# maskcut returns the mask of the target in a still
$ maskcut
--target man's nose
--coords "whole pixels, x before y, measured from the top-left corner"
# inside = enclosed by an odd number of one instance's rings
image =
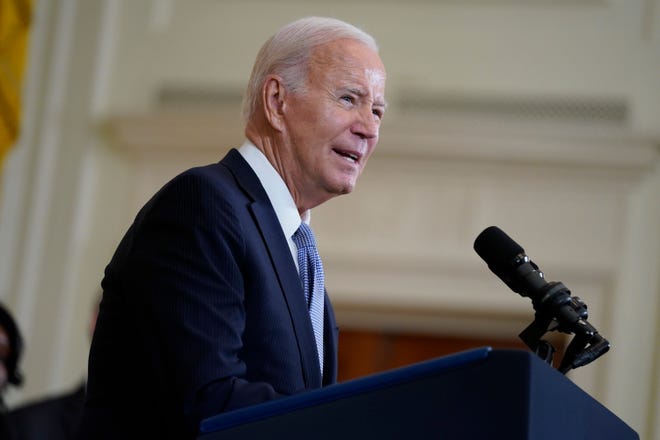
[[[372,139],[377,138],[379,133],[380,121],[371,108],[362,108],[359,113],[359,118],[354,127],[353,132],[363,138],[368,139]]]

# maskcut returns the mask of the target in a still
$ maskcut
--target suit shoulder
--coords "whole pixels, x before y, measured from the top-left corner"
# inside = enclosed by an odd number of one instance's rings
[[[241,191],[232,174],[222,164],[212,164],[188,169],[174,177],[161,188],[146,204],[143,210],[157,212],[161,209],[177,209],[180,213],[201,210],[205,211],[215,209],[227,210],[230,206],[242,197]]]
[[[233,175],[220,163],[215,163],[191,168],[182,172],[170,180],[162,189],[166,189],[170,186],[181,185],[191,185],[202,188],[220,188],[225,189],[235,186],[235,180]]]

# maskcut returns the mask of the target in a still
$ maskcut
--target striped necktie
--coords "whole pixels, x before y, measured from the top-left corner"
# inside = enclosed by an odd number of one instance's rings
[[[321,377],[323,374],[323,338],[324,304],[324,275],[322,263],[316,247],[316,241],[310,226],[303,222],[293,236],[293,240],[297,247],[298,256],[299,272],[314,332],[318,354]]]

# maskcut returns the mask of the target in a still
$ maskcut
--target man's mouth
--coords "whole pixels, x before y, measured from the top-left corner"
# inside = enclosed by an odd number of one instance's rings
[[[337,149],[336,148],[332,150],[337,154],[345,158],[349,161],[353,163],[358,163],[360,159],[361,155],[358,153],[351,151],[347,150]]]

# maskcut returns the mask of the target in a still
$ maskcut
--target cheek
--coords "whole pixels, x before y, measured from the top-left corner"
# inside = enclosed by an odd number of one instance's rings
[[[317,111],[316,115],[318,118],[316,122],[317,129],[330,135],[334,134],[336,135],[351,128],[352,124],[359,119],[355,113],[335,103],[329,103],[316,110]]]
[[[320,114],[316,124],[316,132],[325,134],[327,136],[332,136],[342,131],[346,124],[340,112],[330,110],[326,110]]]

